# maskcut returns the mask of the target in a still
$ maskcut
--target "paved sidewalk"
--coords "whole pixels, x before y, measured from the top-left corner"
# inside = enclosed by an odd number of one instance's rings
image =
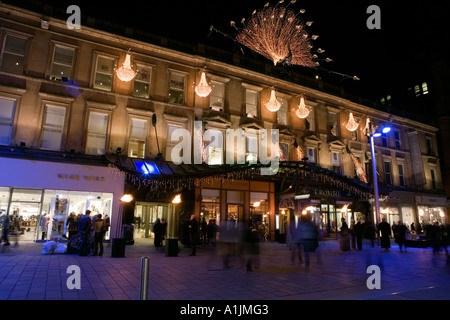
[[[387,254],[377,247],[364,246],[363,251],[340,252],[338,243],[334,241],[321,242],[318,252],[311,254],[311,266],[290,262],[290,251],[287,245],[273,242],[261,242],[261,251],[254,272],[247,272],[242,257],[234,256],[231,260],[231,268],[225,270],[220,252],[211,247],[198,246],[197,256],[189,256],[190,248],[181,248],[178,257],[166,257],[163,250],[155,250],[151,240],[137,239],[135,245],[126,246],[125,258],[110,257],[111,245],[106,243],[104,257],[70,255],[64,254],[42,255],[42,243],[22,242],[15,248],[8,248],[6,252],[0,255],[0,300],[139,300],[141,257],[150,257],[148,300],[293,300],[394,300],[450,300],[450,270],[443,252],[434,256],[431,249],[409,248],[407,253],[400,253],[395,243]],[[378,265],[381,270],[381,289],[368,290],[366,283],[370,275],[367,271],[368,265]],[[81,289],[69,289],[66,282],[72,273],[67,273],[68,266],[79,266],[81,273]]]

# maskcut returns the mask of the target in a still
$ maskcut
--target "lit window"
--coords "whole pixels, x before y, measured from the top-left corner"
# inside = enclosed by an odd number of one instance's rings
[[[8,34],[6,37],[2,54],[1,61],[0,70],[8,72],[18,74],[23,74],[24,68],[24,64],[27,47],[28,40],[25,38],[13,36]]]
[[[147,132],[147,121],[138,119],[131,119],[130,136],[128,149],[128,153],[129,157],[138,158],[145,158],[145,151]]]
[[[258,144],[257,137],[255,136],[246,136],[246,162],[251,163],[255,163],[257,162],[258,152]]]
[[[416,97],[420,96],[421,92],[420,90],[420,86],[418,85],[417,84],[414,88],[415,93]]]
[[[52,70],[50,78],[51,80],[66,81],[71,79],[71,75],[75,50],[71,48],[59,46],[55,46],[52,66]]]
[[[340,173],[341,168],[340,167],[340,157],[339,152],[334,152],[333,150],[332,155],[332,163],[333,171]]]
[[[246,93],[246,116],[250,118],[257,118],[257,112],[258,98],[258,94],[256,91],[248,90],[247,88]]]
[[[222,112],[224,108],[224,102],[225,84],[219,82],[213,81],[211,81],[212,91],[210,95],[210,108],[211,110],[220,111]]]
[[[149,93],[151,74],[151,68],[149,67],[144,66],[140,65],[137,65],[137,73],[135,79],[134,78],[133,96],[143,98],[149,98]]]
[[[289,161],[289,144],[285,143],[280,143],[280,150],[282,154],[280,154],[280,161]]]
[[[428,85],[425,81],[422,85],[422,91],[424,95],[428,94],[429,93],[428,86]]]
[[[338,128],[338,116],[336,113],[330,112],[329,115],[329,128],[330,132],[333,136],[337,136],[339,135]]]
[[[66,108],[63,107],[47,106],[46,105],[40,142],[40,149],[48,150],[52,150],[59,151],[61,148],[61,144],[65,119]]]
[[[432,189],[435,190],[437,189],[436,178],[435,170],[431,169],[430,174],[431,172],[431,179],[432,185]]]
[[[277,113],[277,123],[281,125],[288,125],[288,102],[284,99],[277,99],[281,102],[281,106],[278,112]]]
[[[91,112],[89,117],[88,130],[88,135],[86,145],[86,154],[97,155],[105,155],[107,131],[109,116],[106,114],[101,113]]]
[[[316,163],[316,152],[314,148],[309,147],[308,146],[307,151],[308,162],[312,163]]]
[[[97,56],[97,60],[95,76],[94,88],[107,91],[112,91],[112,86],[115,60],[113,58],[109,58],[101,56]]]
[[[14,119],[15,113],[16,100],[12,100],[3,98],[0,98],[0,145],[9,145],[11,140]]]
[[[179,104],[183,105],[184,104],[185,94],[185,76],[180,74],[175,73],[171,73],[170,78],[169,99],[169,103]]]
[[[401,187],[405,187],[404,170],[404,165],[402,164],[398,164],[399,178],[399,184]]]

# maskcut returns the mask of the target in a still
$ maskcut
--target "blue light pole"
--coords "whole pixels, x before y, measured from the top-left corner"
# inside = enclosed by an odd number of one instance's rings
[[[380,210],[379,200],[378,185],[377,177],[376,164],[375,151],[374,142],[374,138],[380,137],[382,134],[386,134],[390,132],[391,128],[390,127],[386,127],[382,128],[381,133],[377,131],[376,132],[376,128],[374,129],[373,130],[372,126],[370,122],[370,129],[369,127],[370,133],[370,141],[371,149],[372,163],[373,175],[374,193],[375,201],[376,219],[377,219],[376,223],[377,227],[378,225],[381,221]]]

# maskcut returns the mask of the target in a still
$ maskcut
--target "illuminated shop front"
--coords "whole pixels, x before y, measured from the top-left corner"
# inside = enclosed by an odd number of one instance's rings
[[[23,233],[23,239],[32,240],[45,240],[55,237],[68,236],[66,223],[68,216],[72,213],[78,216],[84,214],[86,210],[91,210],[91,217],[101,213],[102,218],[110,222],[110,229],[106,235],[106,240],[121,235],[121,227],[120,198],[123,194],[124,188],[124,181],[122,177],[106,167],[16,159],[0,158],[0,166],[9,170],[2,170],[0,174],[0,207],[3,215],[8,215],[18,219]]]

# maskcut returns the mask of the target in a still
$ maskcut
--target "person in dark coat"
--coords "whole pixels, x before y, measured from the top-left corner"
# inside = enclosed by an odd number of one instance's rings
[[[155,248],[159,248],[162,247],[162,243],[164,231],[164,227],[159,218],[157,218],[153,227],[154,239],[154,244]]]
[[[362,250],[362,242],[364,234],[364,226],[361,222],[359,218],[358,220],[354,227],[354,231],[356,238],[357,251],[358,250]]]
[[[405,248],[405,253],[406,251],[406,235],[407,227],[399,221],[398,220],[397,224],[394,229],[394,237],[395,241],[399,246],[400,251],[403,252],[403,245]]]
[[[247,260],[246,267],[247,271],[253,271],[252,266],[253,263],[256,258],[259,254],[259,241],[258,234],[256,229],[253,225],[252,220],[250,220],[249,227],[244,230],[245,232],[244,237],[244,241],[246,260]]]
[[[375,229],[373,223],[369,221],[368,220],[365,224],[364,232],[365,238],[369,240],[371,243],[372,249],[375,245],[374,242],[376,231],[375,233]]]
[[[382,222],[378,224],[378,231],[379,235],[381,232],[381,247],[385,249],[384,251],[388,251],[390,247],[390,238],[392,234],[391,226],[386,222],[386,218],[382,218]]]
[[[192,250],[190,256],[195,256],[196,254],[196,249],[198,234],[198,224],[195,215],[191,215],[191,217],[189,223],[189,229],[190,239]]]
[[[345,218],[341,218],[342,225],[341,228],[340,232],[341,236],[340,243],[340,247],[342,251],[350,251],[350,231],[348,226],[345,220]]]

